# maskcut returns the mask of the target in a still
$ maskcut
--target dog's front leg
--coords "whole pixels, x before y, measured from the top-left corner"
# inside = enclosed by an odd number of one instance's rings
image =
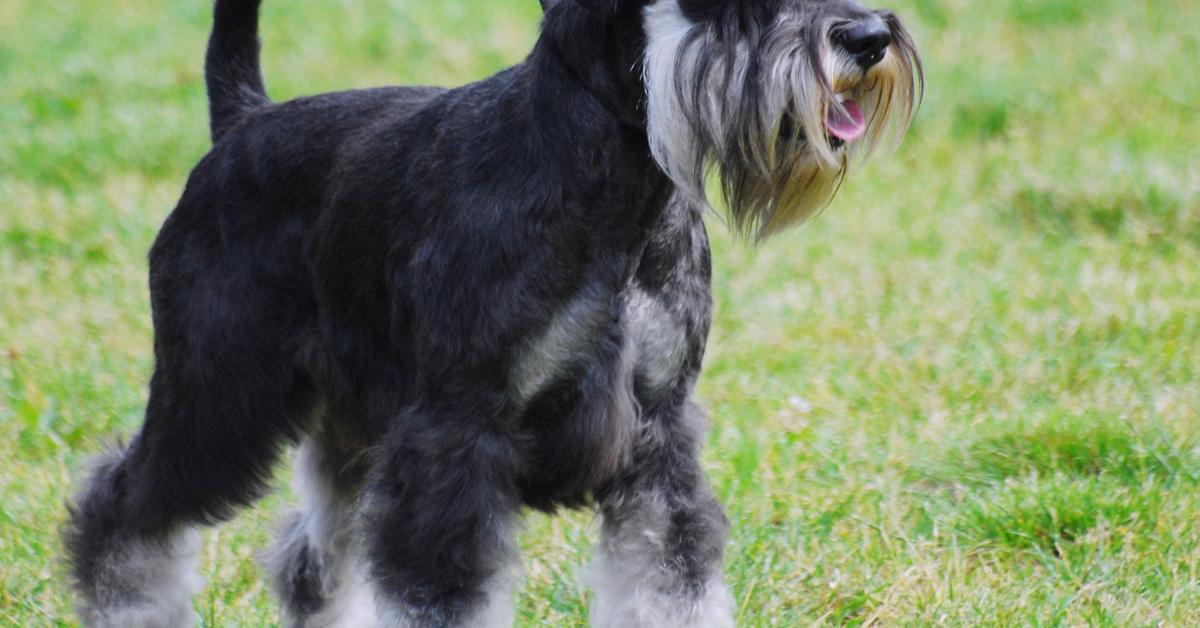
[[[591,613],[592,626],[608,628],[628,628],[733,627],[733,599],[721,575],[722,556],[728,529],[727,519],[709,487],[698,462],[697,439],[702,421],[699,409],[688,402],[681,406],[644,415],[644,435],[636,449],[630,466],[601,494],[602,536],[588,578],[596,594]]]
[[[366,545],[383,625],[409,628],[474,627],[510,627],[515,616],[510,595],[519,573],[514,530],[519,503],[510,478],[514,456],[505,438],[487,427],[469,423],[470,409],[456,404],[422,404],[400,420],[395,430],[377,449],[364,509]]]

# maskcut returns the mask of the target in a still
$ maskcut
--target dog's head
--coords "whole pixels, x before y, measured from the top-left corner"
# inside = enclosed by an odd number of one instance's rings
[[[697,202],[707,204],[706,174],[717,173],[734,228],[761,239],[805,219],[830,201],[851,165],[887,139],[898,142],[908,127],[924,83],[918,51],[899,19],[888,11],[872,11],[853,0],[550,0],[549,4],[578,4],[619,14],[636,14],[642,25],[639,46],[648,136],[655,160],[678,187]]]

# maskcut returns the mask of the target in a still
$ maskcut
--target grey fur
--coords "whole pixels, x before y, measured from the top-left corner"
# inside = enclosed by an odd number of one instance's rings
[[[146,628],[191,626],[195,621],[190,597],[202,588],[203,582],[196,572],[200,539],[196,530],[190,526],[177,526],[161,534],[140,536],[136,531],[109,525],[102,546],[94,548],[87,563],[73,564],[77,599],[77,611],[84,625],[96,628]],[[122,447],[118,447],[93,462],[90,482],[76,500],[72,515],[76,517],[80,511],[111,509],[106,499],[88,499],[94,495],[93,487],[111,485],[120,473],[120,460],[126,450]],[[93,544],[93,540],[83,535],[68,533],[65,540],[69,547]]]
[[[729,525],[694,459],[694,446],[703,429],[698,408],[689,405],[683,414],[656,418],[645,426],[638,456],[657,461],[602,500],[602,537],[585,578],[596,594],[591,616],[593,626],[617,628],[679,628],[686,627],[723,628],[733,626],[733,597],[722,577],[720,566]]]
[[[203,582],[195,572],[200,539],[196,530],[181,530],[162,540],[135,540],[114,545],[102,560],[103,570],[95,580],[95,586],[86,592],[78,608],[80,616],[85,625],[98,628],[171,628],[191,626],[195,620],[190,598],[201,589]]]
[[[494,565],[495,572],[483,585],[484,598],[466,618],[460,620],[455,624],[474,628],[507,628],[514,625],[515,613],[513,595],[521,580],[521,569],[515,548],[503,558],[497,559]],[[451,619],[429,614],[429,609],[418,606],[408,605],[387,599],[381,603],[380,616],[386,625],[395,628],[420,628],[449,624]]]
[[[685,326],[669,308],[669,304],[641,290],[633,289],[626,303],[627,329],[635,354],[634,362],[638,374],[652,387],[658,389],[673,384],[686,357],[687,343]]]
[[[604,295],[586,291],[574,298],[553,317],[543,329],[527,342],[524,351],[516,357],[513,365],[510,384],[522,404],[526,403],[562,375],[584,355],[601,326],[604,313],[600,302]]]
[[[319,433],[309,437],[295,452],[293,489],[301,498],[303,508],[288,518],[275,548],[265,559],[265,566],[272,575],[273,590],[282,601],[287,625],[297,628],[367,628],[375,624],[375,597],[367,577],[358,522],[358,498],[362,488],[363,472],[359,462],[341,452],[326,433]]]

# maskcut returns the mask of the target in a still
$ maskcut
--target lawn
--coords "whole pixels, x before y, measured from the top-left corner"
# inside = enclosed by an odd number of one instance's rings
[[[714,217],[717,319],[700,394],[712,417],[705,463],[734,524],[726,571],[738,599],[739,625],[1200,625],[1200,64],[1200,6],[1193,0],[898,0],[890,7],[909,19],[929,70],[926,101],[904,146],[854,174],[834,203],[809,225],[755,249],[730,239]],[[210,18],[204,0],[0,1],[0,625],[73,625],[56,533],[85,457],[139,424],[152,357],[145,253],[195,161],[208,147],[201,61]],[[335,89],[391,83],[459,84],[519,61],[536,34],[535,0],[268,0],[264,17],[264,74],[276,100]],[[198,614],[206,626],[275,624],[279,617],[255,560],[288,499],[283,468],[277,495],[206,537]],[[588,512],[553,519],[531,515],[523,534],[526,580],[519,602],[520,625],[583,625],[588,597],[576,577],[596,529]]]

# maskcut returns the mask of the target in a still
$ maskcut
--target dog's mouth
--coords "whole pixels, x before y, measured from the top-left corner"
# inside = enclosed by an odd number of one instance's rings
[[[865,117],[858,103],[854,99],[846,98],[841,100],[840,106],[828,108],[825,121],[826,131],[826,139],[830,147],[834,150],[840,149],[846,145],[862,139],[866,133],[867,127]],[[780,137],[794,141],[804,141],[804,132],[790,111],[784,115],[780,128]]]
[[[838,107],[830,107],[827,112],[825,122],[827,131],[833,145],[836,139],[838,146],[847,143],[852,143],[862,138],[866,132],[866,123],[865,118],[858,103],[852,99],[844,99]]]

